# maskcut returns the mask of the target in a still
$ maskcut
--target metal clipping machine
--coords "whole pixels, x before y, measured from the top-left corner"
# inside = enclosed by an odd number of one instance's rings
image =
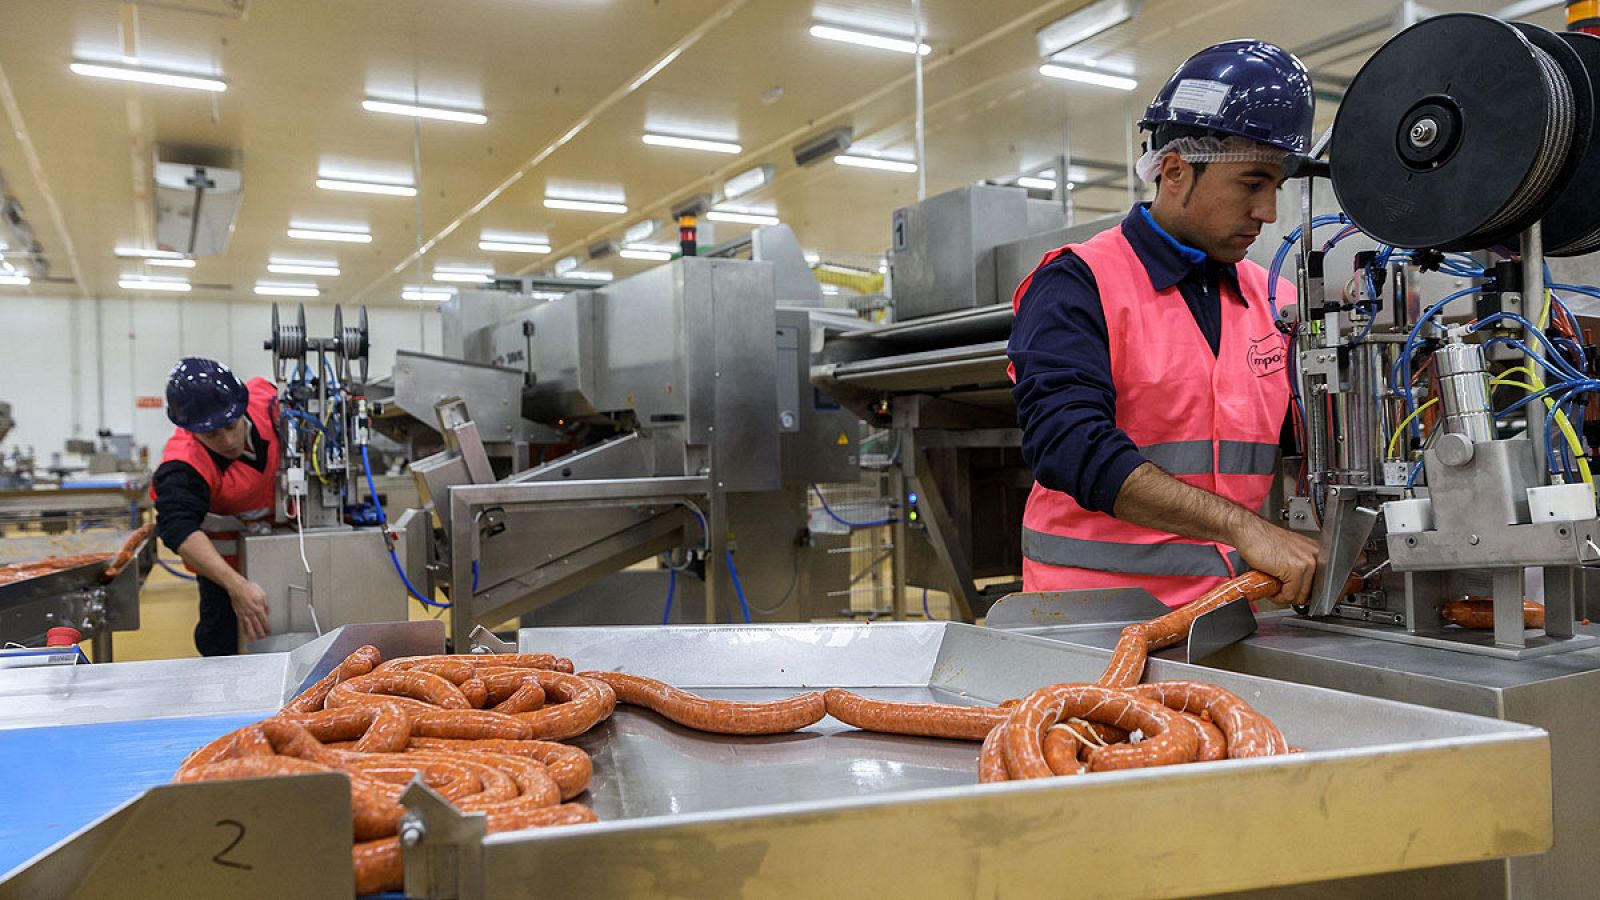
[[[1600,557],[1581,434],[1593,352],[1556,300],[1591,290],[1546,277],[1543,257],[1581,248],[1600,208],[1584,199],[1570,220],[1560,212],[1585,182],[1594,100],[1583,43],[1479,16],[1431,18],[1392,39],[1360,73],[1315,157],[1295,162],[1304,216],[1279,249],[1280,269],[1322,227],[1331,237],[1298,257],[1299,303],[1282,317],[1307,456],[1287,461],[1286,520],[1322,536],[1330,569],[1352,562],[1367,579],[1353,602],[1322,589],[1304,610],[1262,615],[1255,635],[1227,646],[1160,652],[1146,669],[1150,681],[1194,680],[1227,688],[1276,721],[1302,753],[990,785],[975,784],[976,744],[855,732],[829,717],[797,734],[713,739],[628,707],[573,742],[593,756],[595,776],[584,796],[599,824],[486,834],[482,815],[459,813],[415,783],[402,794],[405,894],[420,897],[863,895],[1089,895],[1588,896],[1599,873],[1591,850],[1600,789],[1584,754],[1596,742],[1599,659],[1574,571]],[[529,288],[446,310],[445,357],[401,356],[383,405],[409,415],[373,425],[424,443],[427,424],[444,448],[416,466],[436,522],[406,531],[407,573],[449,580],[457,652],[545,652],[571,657],[582,670],[642,672],[711,697],[757,701],[833,685],[885,698],[991,706],[1049,683],[1095,679],[1121,627],[1165,608],[1135,590],[1009,596],[988,609],[989,621],[522,628],[513,644],[473,625],[560,608],[556,594],[601,583],[623,563],[687,546],[706,575],[702,610],[715,620],[745,604],[739,562],[774,539],[751,520],[791,515],[769,500],[824,475],[788,476],[783,373],[787,254],[752,240],[749,259],[683,259],[625,282],[537,303]],[[49,781],[72,789],[0,820],[0,895],[342,896],[352,885],[350,787],[340,775],[166,784],[188,750],[270,714],[366,643],[388,658],[445,651],[442,623],[347,624],[291,649],[224,660],[177,660],[0,673],[2,791]],[[893,428],[904,553],[897,581],[952,587],[965,617],[989,606],[977,580],[1005,572],[1021,501],[994,496],[1026,489],[1004,384],[1005,296],[1043,249],[1085,236],[1017,189],[980,186],[930,200],[895,217],[896,284],[936,301],[926,315],[857,335],[837,323],[811,374],[849,409]],[[952,281],[907,277],[920,246],[929,266],[953,240]],[[1354,278],[1328,278],[1327,257],[1364,242]],[[1531,629],[1523,595],[1537,592],[1543,575],[1544,624]],[[534,454],[564,436],[577,447],[543,464]],[[589,614],[629,599],[598,594],[581,601]],[[1331,174],[1337,211],[1315,181]],[[839,851],[871,846],[870,865]]]

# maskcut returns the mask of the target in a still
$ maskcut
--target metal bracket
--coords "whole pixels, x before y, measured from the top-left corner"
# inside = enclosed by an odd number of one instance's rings
[[[482,813],[461,813],[425,784],[419,775],[414,777],[399,798],[406,809],[398,828],[405,872],[405,895],[412,897],[425,897],[431,900],[456,900],[460,898],[478,898],[484,896],[482,843],[486,832],[486,815]]]
[[[1186,662],[1197,663],[1223,648],[1251,635],[1257,630],[1257,623],[1248,601],[1236,600],[1199,616],[1192,622],[1186,644]]]
[[[1352,569],[1376,522],[1379,511],[1358,505],[1359,492],[1354,488],[1334,486],[1329,489],[1318,557],[1319,562],[1314,576],[1308,610],[1312,616],[1329,616],[1338,600],[1348,574]]]
[[[493,632],[483,625],[478,625],[469,633],[470,648],[467,652],[476,654],[481,652],[493,654],[514,653],[519,652],[517,643],[502,640]]]

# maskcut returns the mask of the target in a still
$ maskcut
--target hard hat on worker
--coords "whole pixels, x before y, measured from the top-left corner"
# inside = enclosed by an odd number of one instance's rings
[[[224,365],[211,359],[188,357],[180,360],[171,370],[166,390],[168,420],[179,427],[194,433],[209,433],[224,427],[245,414],[249,399],[248,388]]]
[[[1246,161],[1269,154],[1279,163],[1287,153],[1304,154],[1310,149],[1315,100],[1310,74],[1296,57],[1274,44],[1257,40],[1233,40],[1210,46],[1187,59],[1163,86],[1138,123],[1152,134],[1147,155],[1139,167],[1141,176],[1159,169],[1159,156],[1176,151],[1191,162]],[[1180,142],[1181,152],[1171,146]]]

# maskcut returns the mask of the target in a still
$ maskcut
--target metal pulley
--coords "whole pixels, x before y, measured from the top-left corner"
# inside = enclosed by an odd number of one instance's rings
[[[1341,206],[1362,231],[1392,246],[1468,251],[1507,242],[1542,218],[1572,179],[1588,149],[1594,114],[1594,95],[1584,62],[1569,44],[1545,29],[1468,12],[1431,17],[1398,33],[1375,52],[1351,82],[1336,116],[1329,155],[1333,185]]]
[[[336,304],[334,311],[334,337],[337,342],[340,381],[350,383],[351,362],[356,363],[359,374],[358,382],[363,383],[367,380],[370,345],[367,310],[364,304],[359,308],[358,323],[355,327],[345,327],[343,323],[342,308]]]
[[[284,381],[283,364],[288,361],[302,362],[308,350],[306,335],[305,313],[303,304],[298,306],[296,321],[295,325],[284,325],[280,323],[278,304],[273,302],[271,313],[271,329],[269,339],[263,343],[263,349],[270,351],[272,355],[276,380]]]

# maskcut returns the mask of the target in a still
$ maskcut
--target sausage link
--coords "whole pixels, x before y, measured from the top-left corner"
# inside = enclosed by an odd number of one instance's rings
[[[401,671],[425,671],[442,677],[454,684],[459,685],[475,676],[476,667],[465,660],[447,656],[414,656],[396,658],[384,662],[374,668],[374,672]]]
[[[1051,726],[1046,732],[1041,746],[1046,763],[1053,774],[1059,776],[1081,774],[1088,768],[1078,757],[1080,742],[1070,729],[1058,724]]]
[[[422,670],[391,670],[384,672],[374,671],[337,684],[328,694],[326,706],[332,708],[370,702],[401,702],[409,708],[416,708],[416,703],[443,709],[470,709],[470,704],[459,688],[444,677]]]
[[[137,550],[155,531],[155,523],[148,523],[131,533],[114,557],[100,576],[102,582],[109,582],[115,578],[128,563],[132,561]]]
[[[548,670],[535,669],[538,679],[546,694],[547,704],[539,710],[514,715],[531,727],[532,733],[522,737],[549,740],[562,740],[582,734],[612,714],[616,701],[616,693],[606,682]]]
[[[491,654],[443,654],[418,657],[398,658],[403,659],[436,661],[440,660],[461,661],[476,667],[523,668],[545,669],[571,674],[573,669],[571,660],[546,653],[524,654]]]
[[[487,704],[488,692],[487,687],[482,680],[475,677],[462,682],[458,686],[471,707],[477,709],[483,708]]]
[[[354,872],[354,892],[356,896],[402,890],[404,886],[404,867],[398,837],[390,836],[380,839],[355,843],[352,849]]]
[[[483,759],[490,768],[506,774],[514,783],[514,793],[511,797],[495,798],[486,792],[466,798],[456,805],[464,812],[505,812],[557,806],[560,802],[560,789],[543,765],[529,758],[514,755],[487,753],[475,753],[470,756]]]
[[[428,710],[411,716],[411,732],[414,737],[449,738],[463,740],[503,739],[508,740],[525,740],[537,737],[535,725],[518,716],[504,714],[486,710]]]
[[[1200,743],[1196,761],[1213,761],[1227,758],[1227,740],[1225,735],[1212,721],[1199,715],[1183,713],[1183,717],[1196,731]]]
[[[587,753],[580,748],[550,741],[532,740],[458,740],[428,737],[413,737],[409,743],[410,748],[418,750],[438,750],[472,752],[488,752],[519,755],[538,761],[545,766],[560,788],[562,800],[569,800],[584,791],[592,775],[592,761]]]
[[[1235,695],[1217,686],[1203,683],[1179,681],[1154,683],[1130,688],[1130,693],[1152,700],[1179,712],[1207,715],[1226,737],[1228,758],[1234,759],[1287,753],[1288,744],[1278,727]]]
[[[979,753],[979,783],[994,783],[1008,781],[1010,777],[1007,769],[1001,739],[1005,729],[997,727],[991,730],[984,739]]]
[[[545,695],[536,673],[527,669],[480,667],[477,671],[487,690],[486,706],[492,704],[493,711],[507,714],[536,711],[544,705]]]
[[[982,740],[995,728],[1006,721],[1008,711],[1003,708],[885,701],[870,699],[842,689],[833,688],[823,692],[826,713],[844,723],[863,730],[885,733],[967,740]]]
[[[488,832],[496,832],[545,827],[554,827],[597,822],[597,818],[590,807],[574,803],[568,803],[557,806],[527,809],[491,811],[486,814],[487,821],[486,825]]]
[[[709,699],[647,677],[615,672],[584,672],[577,676],[606,683],[614,690],[620,702],[647,708],[681,725],[704,732],[737,735],[764,735],[794,732],[820,721],[827,713],[822,695],[810,692],[781,700],[766,702],[745,702]]]
[[[1150,628],[1142,622],[1128,626],[1122,631],[1107,668],[1096,683],[1105,687],[1120,688],[1139,683],[1146,664],[1150,638]]]
[[[175,776],[172,783],[188,783],[206,781],[269,777],[331,771],[329,767],[305,760],[280,756],[254,756],[248,757],[225,759],[196,766]]]
[[[1492,629],[1494,625],[1493,599],[1470,597],[1464,600],[1448,601],[1441,606],[1440,614],[1446,621],[1467,629]],[[1545,625],[1545,607],[1537,602],[1525,599],[1523,605],[1524,629],[1542,629]]]
[[[356,741],[352,749],[359,752],[402,752],[411,733],[410,719],[404,707],[394,702],[372,702],[358,705],[328,709],[300,715],[281,715],[277,718],[302,724],[315,739],[325,744],[342,741]]]
[[[288,713],[304,713],[324,708],[326,697],[333,687],[345,680],[371,672],[381,661],[381,652],[373,645],[363,645],[349,655],[327,675],[288,702],[281,711]]]
[[[1148,736],[1138,744],[1090,749],[1088,765],[1092,771],[1170,764],[1191,761],[1196,754],[1198,738],[1176,713],[1159,704],[1122,691],[1086,684],[1061,684],[1034,691],[1010,712],[1001,738],[1008,772],[1013,779],[1046,777],[1052,774],[1041,747],[1046,731],[1063,718],[1071,716],[1142,731]]]

